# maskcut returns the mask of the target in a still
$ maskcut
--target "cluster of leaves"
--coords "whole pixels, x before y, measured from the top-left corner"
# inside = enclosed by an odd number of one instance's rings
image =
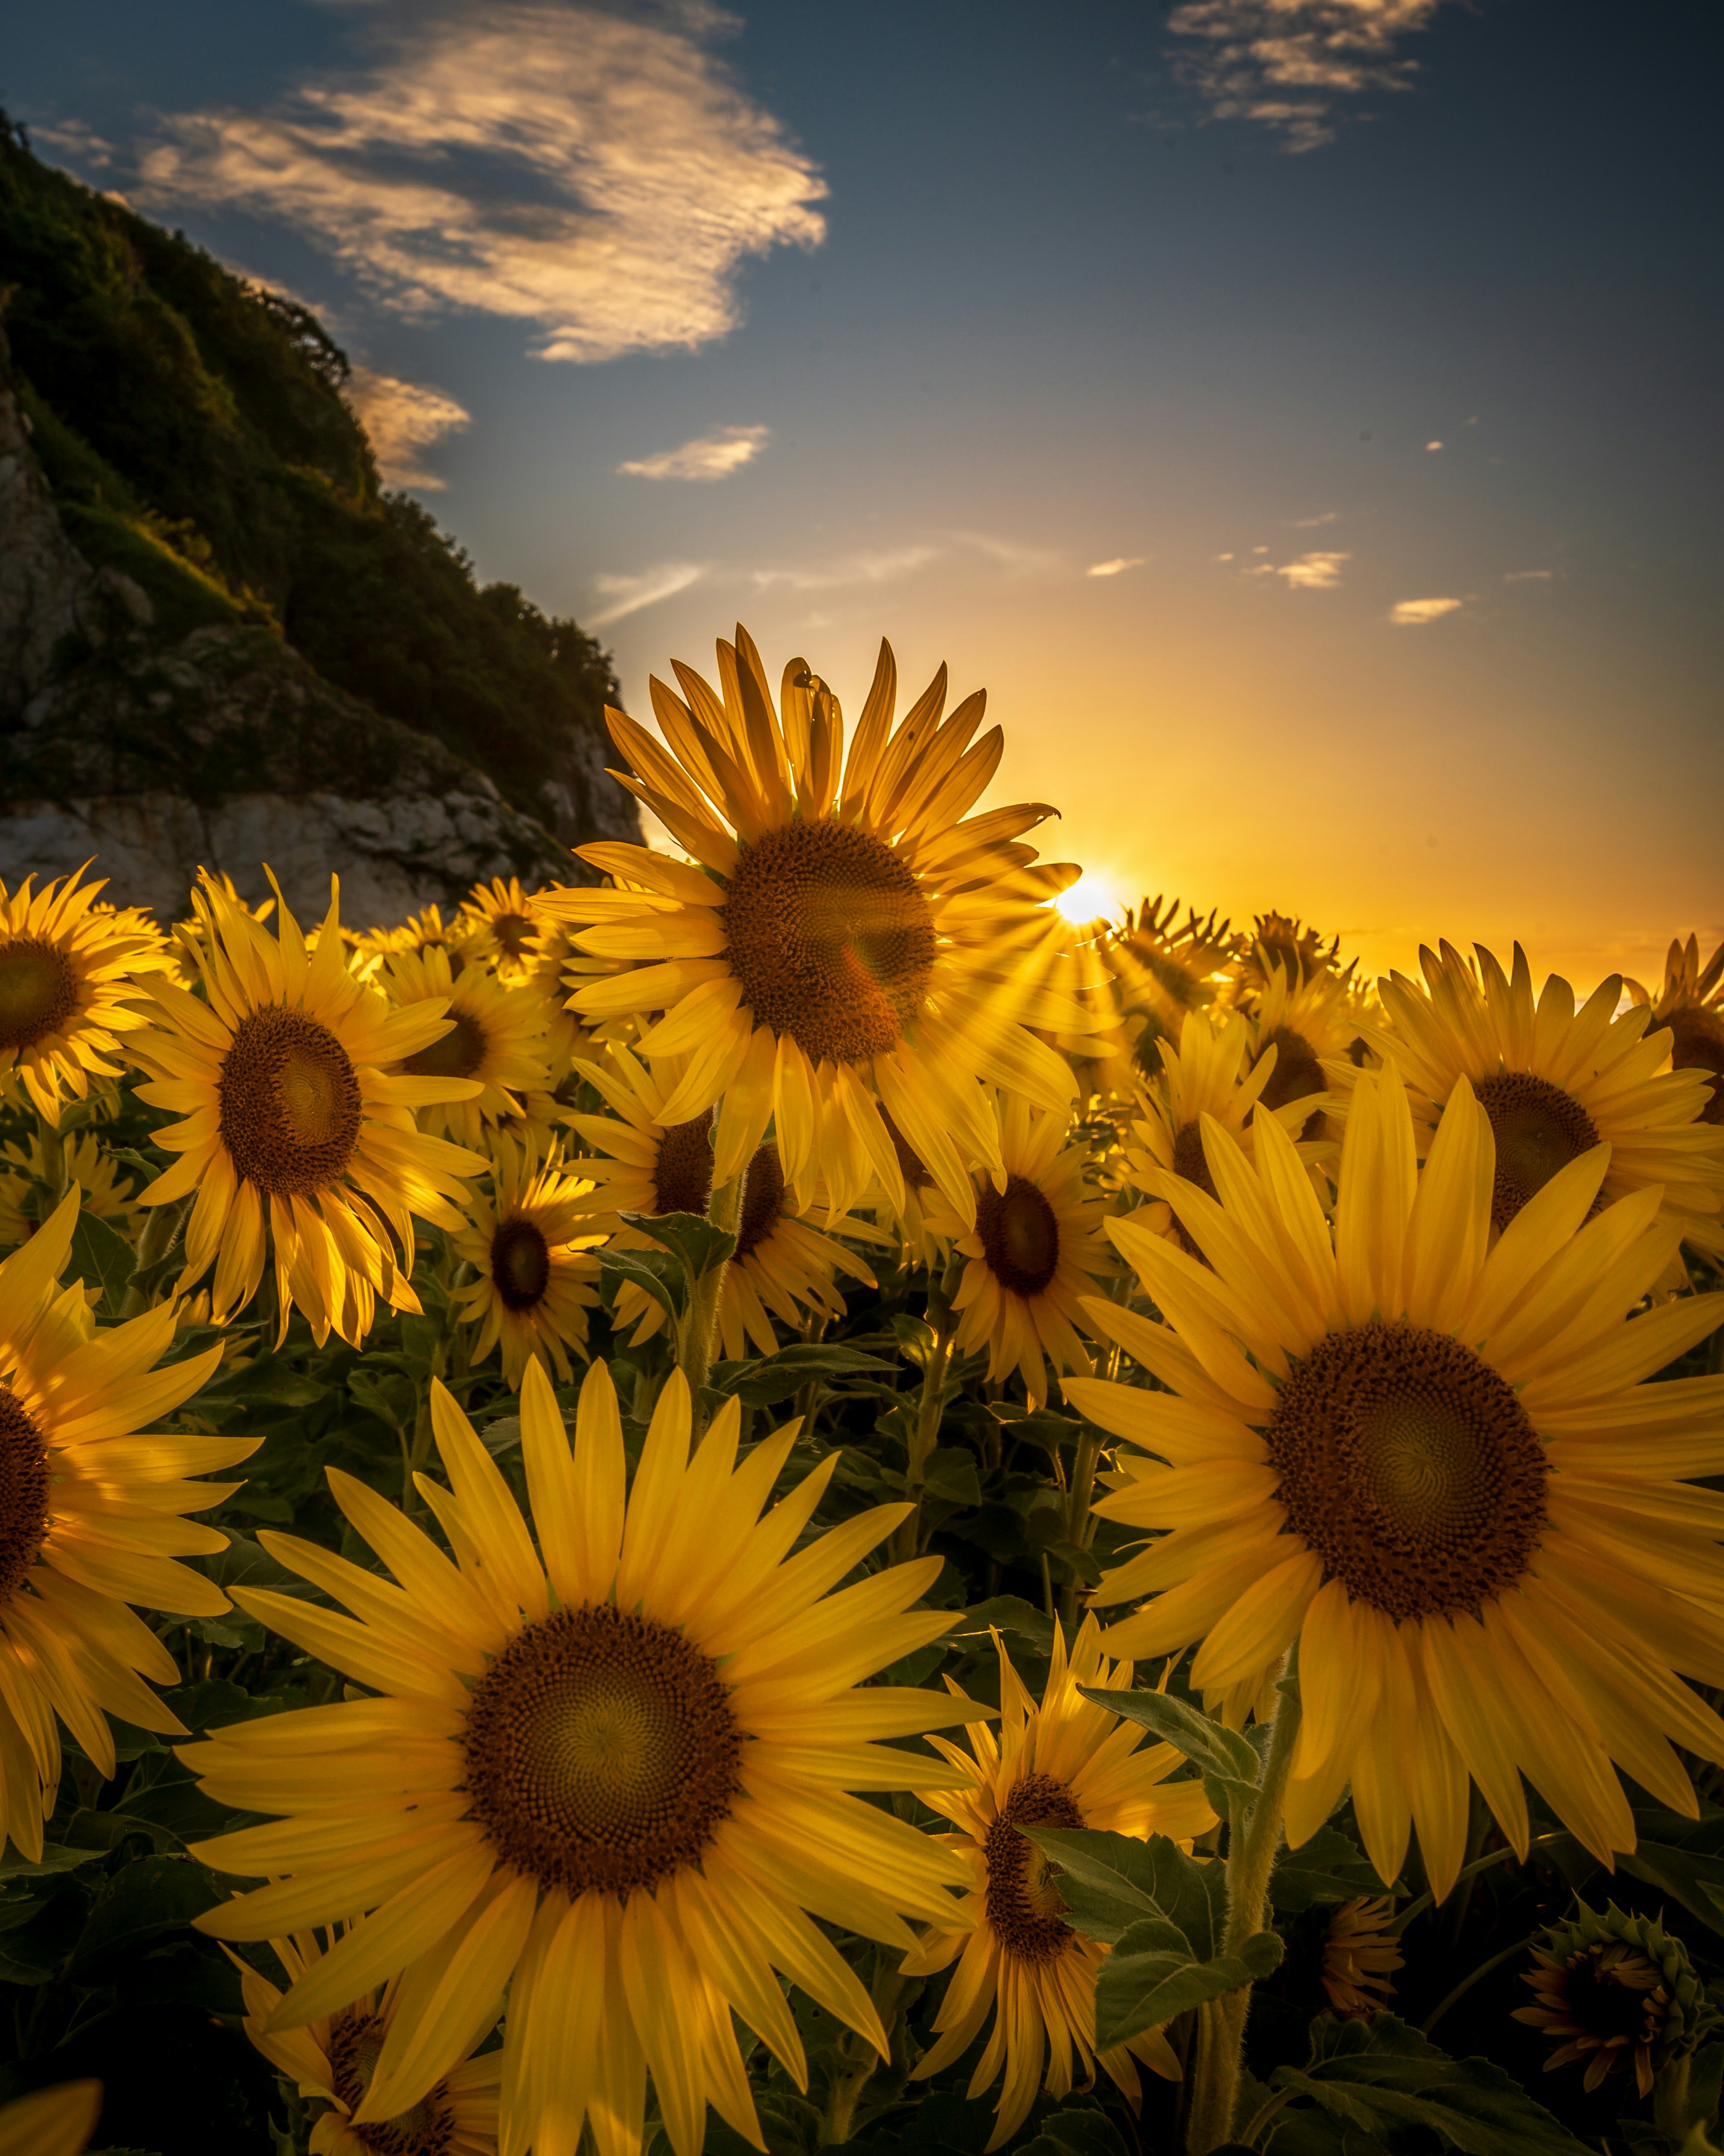
[[[19,131],[0,116],[0,296],[34,444],[73,539],[90,560],[121,569],[145,588],[164,632],[267,619],[329,680],[442,742],[489,774],[514,804],[557,828],[569,767],[588,766],[604,703],[619,694],[606,652],[572,620],[546,618],[511,584],[478,585],[469,558],[408,495],[383,492],[364,430],[343,398],[348,361],[309,310],[233,276],[203,250],[38,162]]]
[[[1572,2069],[1530,2094],[1547,2047],[1511,2018],[1531,1941],[1583,1891],[1602,1897],[1597,1864],[1535,1805],[1532,1860],[1518,1865],[1476,1812],[1469,1869],[1445,1904],[1433,1908],[1414,1856],[1403,1880],[1379,1881],[1362,1854],[1348,1806],[1273,1874],[1273,1928],[1224,1951],[1225,1826],[1190,1856],[1170,1842],[1085,1830],[1030,1830],[1059,1873],[1070,1924],[1113,1949],[1097,1987],[1098,2039],[1106,2046],[1162,2023],[1188,2056],[1196,2015],[1248,1981],[1256,1986],[1235,2148],[1282,2156],[1494,2156],[1672,2148],[1621,2075],[1589,2097]],[[42,1863],[0,1865],[0,2096],[87,2071],[109,2090],[102,2131],[110,2145],[157,2152],[303,2150],[308,2113],[244,2041],[234,1968],[187,1922],[229,1890],[189,1856],[187,1843],[240,1823],[202,1795],[168,1740],[123,1727],[110,1783],[74,1747]],[[415,1274],[424,1314],[384,1317],[360,1353],[335,1339],[319,1348],[296,1317],[280,1346],[262,1301],[221,1333],[187,1325],[172,1350],[177,1359],[222,1338],[223,1363],[179,1417],[179,1427],[259,1436],[244,1486],[214,1514],[228,1548],[203,1562],[216,1579],[321,1599],[258,1539],[279,1527],[372,1564],[326,1496],[325,1469],[339,1466],[418,1510],[407,1467],[422,1449],[433,1370],[443,1370],[521,1497],[520,1420],[494,1361],[474,1368],[451,1357],[450,1254],[433,1233]],[[923,1539],[945,1562],[931,1599],[952,1613],[948,1635],[882,1675],[890,1683],[956,1682],[997,1702],[996,1628],[1033,1693],[1044,1683],[1057,1624],[1074,1621],[1115,1531],[1092,1520],[1070,1541],[1069,1493],[1085,1426],[986,1383],[979,1358],[947,1371],[937,1447],[922,1482]],[[745,1444],[799,1414],[803,1418],[784,1486],[836,1449],[839,1465],[813,1532],[905,1490],[929,1342],[927,1275],[875,1255],[879,1286],[851,1293],[845,1317],[763,1357],[712,1368],[706,1404],[742,1403]],[[797,2004],[812,2076],[803,2093],[757,2048],[751,2062],[772,2156],[829,2146],[835,2131],[879,2156],[983,2149],[993,2113],[966,2097],[974,2054],[928,2085],[912,2079],[946,1981],[900,1979],[892,1953],[841,1938],[893,2030],[893,2058],[884,2066],[813,2004]],[[341,1681],[236,1609],[216,1619],[157,1620],[184,1676],[168,1702],[192,1730],[340,1697]],[[676,1321],[731,1240],[701,1218],[634,1219],[652,1246],[606,1254],[591,1347],[613,1363],[632,1455],[672,1362],[668,1331],[634,1348],[610,1327],[620,1287],[640,1286]],[[1676,1917],[1702,1977],[1724,1974],[1724,1812],[1708,1800],[1698,1821],[1642,1807],[1639,1847],[1607,1888],[1624,1905]],[[1044,2097],[1010,2148],[1037,2156],[1126,2156],[1179,2145],[1182,2090],[1152,2079],[1136,2117],[1106,2082],[1056,2103]],[[1224,1820],[1249,1810],[1263,1771],[1263,1732],[1229,1733],[1203,1716],[1176,1667],[1157,1689],[1095,1695],[1183,1754]],[[1339,1906],[1381,1892],[1394,1896],[1405,1965],[1393,2013],[1344,2021],[1326,2009],[1322,1951]],[[159,1289],[125,1234],[85,1214],[70,1262],[112,1322],[131,1294]],[[67,1116],[68,1130],[92,1125],[120,1167],[141,1177],[162,1167],[155,1116],[127,1088]],[[1723,2045],[1695,2061],[1683,2123],[1705,2127],[1716,2113]],[[736,2156],[745,2144],[715,2118],[707,2144],[716,2156]],[[878,1799],[932,1829],[943,1823],[905,1797]],[[0,1118],[0,1141],[27,1135],[18,1111]]]

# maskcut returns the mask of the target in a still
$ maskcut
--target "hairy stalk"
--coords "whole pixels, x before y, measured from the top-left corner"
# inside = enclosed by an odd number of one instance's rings
[[[690,1386],[694,1426],[697,1434],[705,1423],[701,1394],[712,1362],[719,1301],[728,1260],[711,1266],[690,1285],[689,1304],[679,1330],[677,1361]],[[740,1177],[712,1191],[706,1215],[710,1221],[726,1233],[734,1236],[740,1219],[745,1178]]]
[[[1101,1445],[1101,1435],[1085,1427],[1077,1442],[1072,1478],[1066,1504],[1065,1542],[1076,1548],[1084,1548],[1090,1526],[1095,1472]],[[1060,1592],[1060,1614],[1069,1633],[1076,1622],[1081,1583],[1075,1569],[1070,1569]]]
[[[1256,1795],[1249,1808],[1237,1800],[1233,1808],[1227,1867],[1227,1913],[1222,1953],[1235,1956],[1248,1938],[1263,1929],[1270,1881],[1280,1845],[1285,1794],[1301,1712],[1296,1676],[1296,1644],[1284,1666],[1266,1758]],[[1201,2156],[1229,2141],[1236,2105],[1252,1987],[1249,1984],[1199,2010],[1198,2063],[1187,2134],[1188,2156]]]
[[[46,1211],[52,1211],[64,1196],[68,1185],[64,1142],[59,1127],[38,1113],[39,1143],[42,1158],[42,1182],[47,1201]]]
[[[833,2071],[823,2109],[821,2146],[843,2145],[850,2141],[857,2105],[868,2083],[884,2063],[871,2045],[854,2031],[844,2030],[834,2046],[843,2066]],[[870,1992],[883,2028],[895,2053],[900,2047],[896,2041],[898,2022],[902,2005],[916,1987],[915,1980],[900,1977],[885,1956],[879,1957]]]
[[[909,1449],[905,1495],[913,1509],[895,1532],[890,1552],[895,1558],[906,1559],[917,1555],[921,1537],[921,1508],[927,1462],[937,1445],[957,1320],[944,1295],[931,1284],[927,1316],[935,1330],[935,1342],[926,1363],[916,1423]]]

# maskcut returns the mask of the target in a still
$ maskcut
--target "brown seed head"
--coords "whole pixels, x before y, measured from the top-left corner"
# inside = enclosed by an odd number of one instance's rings
[[[1066,1784],[1050,1776],[1033,1774],[1017,1783],[1008,1794],[988,1832],[983,1848],[988,1881],[985,1899],[986,1918],[1003,1952],[1029,1963],[1043,1964],[1056,1959],[1075,1934],[1061,1920],[1065,1907],[1044,1855],[1017,1830],[1024,1826],[1082,1829],[1085,1817]]]
[[[490,1261],[493,1286],[506,1309],[517,1312],[534,1308],[542,1301],[549,1283],[551,1270],[549,1246],[541,1230],[531,1218],[517,1213],[500,1221],[490,1240]]]
[[[654,1214],[680,1213],[706,1214],[711,1198],[714,1156],[710,1137],[713,1111],[709,1107],[692,1120],[665,1128],[659,1141],[653,1173]]]
[[[1717,1011],[1697,1007],[1682,1007],[1675,1011],[1663,1022],[1673,1034],[1671,1059],[1673,1069],[1701,1069],[1709,1073],[1714,1081],[1698,1121],[1712,1125],[1724,1124],[1724,1019]]]
[[[482,1067],[490,1045],[488,1033],[481,1020],[469,1011],[452,1008],[448,1015],[454,1021],[448,1031],[405,1060],[401,1067],[407,1075],[471,1079]]]
[[[21,1051],[59,1032],[76,1011],[79,998],[79,977],[70,960],[56,945],[39,938],[25,937],[0,941],[0,1051]]]
[[[748,1163],[737,1228],[735,1258],[740,1260],[748,1256],[769,1235],[782,1217],[786,1187],[777,1145],[769,1142],[758,1148]]]
[[[1496,1144],[1496,1171],[1492,1197],[1492,1225],[1504,1230],[1526,1204],[1562,1168],[1598,1144],[1598,1134],[1587,1113],[1569,1094],[1541,1077],[1526,1072],[1508,1072],[1486,1078],[1476,1086],[1476,1097],[1491,1120]]]
[[[455,2121],[446,2085],[442,2082],[408,2111],[388,2121],[347,2126],[346,2129],[372,2156],[445,2156],[454,2144]],[[383,2019],[349,2006],[331,2020],[329,2056],[333,2088],[350,2112],[358,2108],[369,2088],[389,2025]]]
[[[1013,1173],[1002,1193],[984,1178],[977,1195],[977,1229],[987,1265],[1003,1288],[1024,1297],[1033,1297],[1044,1291],[1057,1269],[1060,1250],[1060,1226],[1052,1206],[1040,1188],[1030,1179]]]
[[[362,1121],[362,1097],[352,1062],[332,1031],[300,1011],[269,1004],[250,1012],[239,1022],[221,1066],[218,1084],[220,1137],[238,1173],[272,1196],[309,1196],[340,1181],[351,1158]]]
[[[9,1388],[0,1386],[0,1609],[9,1601],[35,1562],[49,1529],[51,1477],[44,1439],[35,1420]]]

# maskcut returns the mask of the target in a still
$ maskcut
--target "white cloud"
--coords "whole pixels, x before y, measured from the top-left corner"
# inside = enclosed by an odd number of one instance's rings
[[[1342,565],[1352,559],[1351,553],[1345,552],[1318,552],[1307,553],[1291,562],[1275,567],[1269,572],[1284,578],[1290,590],[1306,589],[1327,589],[1335,588],[1340,583]]]
[[[594,578],[594,586],[601,598],[611,603],[588,619],[588,626],[598,629],[690,588],[706,572],[701,566],[682,563],[665,563],[632,576],[603,573]]]
[[[441,490],[445,481],[423,467],[423,453],[437,442],[468,425],[470,415],[455,399],[431,387],[407,382],[355,366],[346,385],[346,400],[357,416],[371,442],[382,480],[387,485],[424,490]]]
[[[642,350],[691,349],[727,334],[741,318],[735,286],[741,264],[786,242],[810,247],[823,239],[824,182],[776,118],[753,104],[700,41],[729,18],[691,5],[678,28],[550,0],[522,0],[464,13],[403,10],[373,33],[376,62],[368,70],[313,79],[271,110],[213,109],[167,116],[141,159],[141,198],[156,206],[186,203],[285,220],[326,250],[390,307],[413,316],[463,307],[531,322],[535,357],[589,363]]]
[[[1550,582],[1555,579],[1557,572],[1547,568],[1505,572],[1503,581],[1506,583],[1536,582]]]
[[[716,481],[748,465],[762,452],[770,439],[770,429],[766,425],[731,426],[639,460],[626,461],[617,468],[619,474],[654,480]]]
[[[1334,140],[1343,101],[1373,92],[1405,88],[1418,64],[1396,52],[1401,38],[1426,28],[1444,0],[1183,0],[1167,19],[1172,34],[1191,41],[1176,65],[1176,74],[1202,97],[1213,119],[1248,119],[1276,131],[1290,153],[1306,152]]]
[[[1391,610],[1389,619],[1394,625],[1412,626],[1424,625],[1450,614],[1462,607],[1465,602],[1460,598],[1444,597],[1405,600],[1397,603]]]
[[[1111,578],[1136,567],[1143,566],[1146,557],[1116,557],[1088,566],[1085,572],[1087,578]]]
[[[852,554],[826,565],[757,570],[752,572],[752,583],[760,589],[782,587],[801,592],[837,590],[859,584],[869,585],[895,582],[942,557],[942,547],[918,543],[894,550]]]

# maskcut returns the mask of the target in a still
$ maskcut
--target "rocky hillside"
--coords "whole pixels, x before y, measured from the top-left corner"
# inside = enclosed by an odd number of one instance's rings
[[[196,248],[38,162],[17,131],[0,131],[0,879],[64,872],[95,854],[116,896],[176,911],[198,863],[227,869],[248,891],[268,858],[297,905],[310,911],[331,867],[342,872],[349,918],[392,918],[494,874],[577,875],[567,848],[589,837],[639,835],[634,803],[605,774],[601,705],[618,694],[605,653],[572,622],[546,618],[511,585],[478,586],[467,559],[413,501],[381,490],[368,443],[340,394],[347,362],[311,315],[230,275]]]

